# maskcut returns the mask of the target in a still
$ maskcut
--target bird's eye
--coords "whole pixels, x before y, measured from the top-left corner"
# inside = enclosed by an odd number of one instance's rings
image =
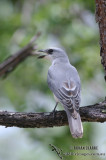
[[[53,54],[53,49],[49,49],[48,52],[49,54]]]

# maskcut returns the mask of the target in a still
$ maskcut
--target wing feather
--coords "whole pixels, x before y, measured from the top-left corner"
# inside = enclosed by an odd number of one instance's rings
[[[65,80],[61,83],[60,78],[59,76],[55,76],[58,74],[54,74],[52,73],[56,73],[49,70],[48,73],[48,77],[47,81],[50,89],[51,89],[54,94],[58,99],[64,106],[67,109],[72,113],[74,114],[75,113],[79,111],[80,101],[80,82],[79,78],[78,81],[70,80],[69,76],[67,76],[61,77],[61,80]],[[69,75],[68,73],[67,75]]]
[[[68,82],[63,82],[63,88],[62,86],[59,90],[58,88],[58,93],[61,101],[72,113],[75,109],[78,113],[80,102],[80,90],[75,84],[72,80],[69,85]]]

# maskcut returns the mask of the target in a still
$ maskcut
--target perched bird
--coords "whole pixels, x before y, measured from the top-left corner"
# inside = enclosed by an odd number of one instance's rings
[[[40,54],[41,53],[43,54],[38,57],[41,58],[46,58],[51,60],[52,64],[49,69],[48,72],[47,80],[49,88],[50,88],[54,95],[56,102],[56,104],[55,109],[59,101],[62,104],[66,112],[68,119],[69,126],[70,130],[71,133],[74,138],[82,138],[83,134],[83,128],[79,112],[79,108],[81,99],[80,97],[81,89],[80,79],[77,71],[75,67],[73,67],[70,63],[67,55],[65,51],[59,48],[55,48],[51,47],[51,48],[43,50],[39,50]]]

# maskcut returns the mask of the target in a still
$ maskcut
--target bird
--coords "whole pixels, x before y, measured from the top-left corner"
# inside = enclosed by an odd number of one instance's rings
[[[63,106],[66,112],[68,120],[70,131],[72,135],[73,138],[82,138],[83,134],[83,128],[80,116],[79,109],[81,101],[81,84],[79,75],[76,69],[70,62],[67,54],[66,51],[60,48],[52,47],[47,48],[49,49],[38,50],[38,51],[40,54],[38,58],[45,58],[50,60],[51,61],[51,65],[48,70],[47,80],[48,86],[53,93],[56,101],[56,104],[54,110],[54,112],[57,106],[59,102],[60,103],[63,105]]]

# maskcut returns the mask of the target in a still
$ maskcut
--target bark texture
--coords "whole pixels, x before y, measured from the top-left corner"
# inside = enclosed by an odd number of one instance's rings
[[[30,113],[14,112],[0,111],[0,125],[7,127],[14,127],[12,126],[23,128],[42,128],[58,126],[63,126],[68,125],[68,123],[66,113],[65,111],[56,111],[55,116],[54,118],[53,113],[48,112],[38,113]],[[87,121],[88,122],[105,122],[106,120],[106,102],[101,102],[101,103],[93,105],[82,107],[80,108],[80,112],[81,118],[83,122]]]
[[[106,0],[96,0],[96,22],[97,22],[99,26],[100,36],[100,48],[101,62],[104,68],[105,72],[105,81],[106,79]]]

